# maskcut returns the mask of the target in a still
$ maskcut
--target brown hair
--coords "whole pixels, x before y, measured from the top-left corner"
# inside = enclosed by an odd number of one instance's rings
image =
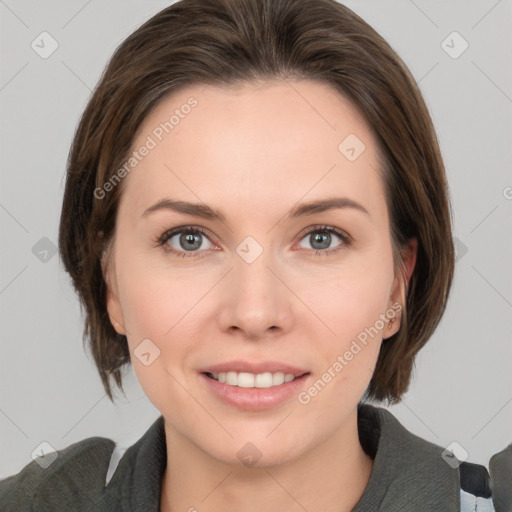
[[[432,121],[418,87],[404,63],[382,37],[351,10],[333,0],[182,0],[156,14],[126,39],[115,51],[89,101],[77,127],[67,163],[67,175],[59,231],[60,256],[85,309],[84,343],[88,341],[107,395],[113,401],[110,378],[122,389],[121,367],[131,361],[126,337],[118,334],[111,324],[106,307],[106,289],[101,258],[113,237],[118,203],[123,189],[122,182],[101,199],[93,192],[105,184],[123,164],[129,154],[136,131],[150,111],[167,94],[187,85],[200,84],[226,85],[259,79],[302,78],[318,80],[333,86],[356,106],[376,136],[382,158],[382,173],[389,212],[395,270],[403,271],[400,249],[412,236],[418,239],[417,261],[407,292],[399,331],[382,344],[376,368],[366,393],[367,397],[380,401],[397,402],[409,386],[415,356],[435,330],[445,309],[454,272],[454,249],[451,231],[451,211],[444,167]]]

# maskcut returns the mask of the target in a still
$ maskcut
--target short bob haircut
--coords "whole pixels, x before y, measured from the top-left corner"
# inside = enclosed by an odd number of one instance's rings
[[[452,213],[444,166],[432,121],[418,86],[403,61],[377,32],[351,10],[333,0],[182,0],[161,11],[141,26],[116,49],[92,95],[78,124],[68,158],[66,182],[59,228],[60,257],[85,310],[83,345],[88,341],[107,396],[113,401],[111,377],[122,391],[122,367],[131,361],[126,337],[117,333],[111,324],[106,307],[106,289],[103,256],[107,259],[115,230],[116,215],[124,181],[105,194],[95,194],[126,162],[136,133],[145,117],[167,94],[189,85],[199,84],[225,86],[260,80],[313,79],[333,86],[356,107],[376,137],[380,158],[380,168],[390,219],[390,233],[395,271],[405,277],[401,249],[410,238],[418,238],[417,263],[403,298],[400,330],[382,343],[375,370],[365,394],[371,400],[397,403],[408,389],[416,355],[434,332],[444,312],[452,283],[455,259],[451,228]]]

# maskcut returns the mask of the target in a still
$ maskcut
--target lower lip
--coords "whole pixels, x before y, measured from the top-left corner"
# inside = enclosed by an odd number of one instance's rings
[[[305,374],[289,382],[267,388],[246,388],[225,384],[209,377],[205,373],[198,374],[202,380],[216,396],[228,404],[243,410],[250,411],[257,411],[269,409],[278,406],[293,396],[297,396],[303,386],[305,381],[309,374]]]

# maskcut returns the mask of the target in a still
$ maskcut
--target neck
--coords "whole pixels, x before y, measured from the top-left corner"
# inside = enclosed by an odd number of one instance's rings
[[[369,480],[374,461],[365,454],[359,442],[357,427],[357,413],[355,412],[340,429],[305,453],[282,464],[270,466],[246,467],[231,465],[213,458],[181,435],[171,425],[165,424],[168,463],[162,481],[160,512],[194,511],[209,512],[219,511],[233,512],[242,510],[246,512],[294,510],[307,510],[311,512],[350,512],[359,500]]]

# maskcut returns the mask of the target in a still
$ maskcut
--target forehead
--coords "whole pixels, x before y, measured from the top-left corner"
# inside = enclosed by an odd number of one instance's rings
[[[132,151],[142,153],[129,174],[123,195],[138,211],[147,208],[149,201],[155,201],[169,195],[189,200],[210,202],[216,206],[238,200],[238,205],[256,205],[255,198],[264,199],[275,205],[298,201],[306,195],[317,198],[335,192],[363,196],[382,195],[377,147],[372,132],[358,111],[343,95],[327,84],[311,80],[277,80],[272,82],[256,82],[225,86],[197,85],[186,87],[168,95],[149,114],[140,127],[132,145]]]

